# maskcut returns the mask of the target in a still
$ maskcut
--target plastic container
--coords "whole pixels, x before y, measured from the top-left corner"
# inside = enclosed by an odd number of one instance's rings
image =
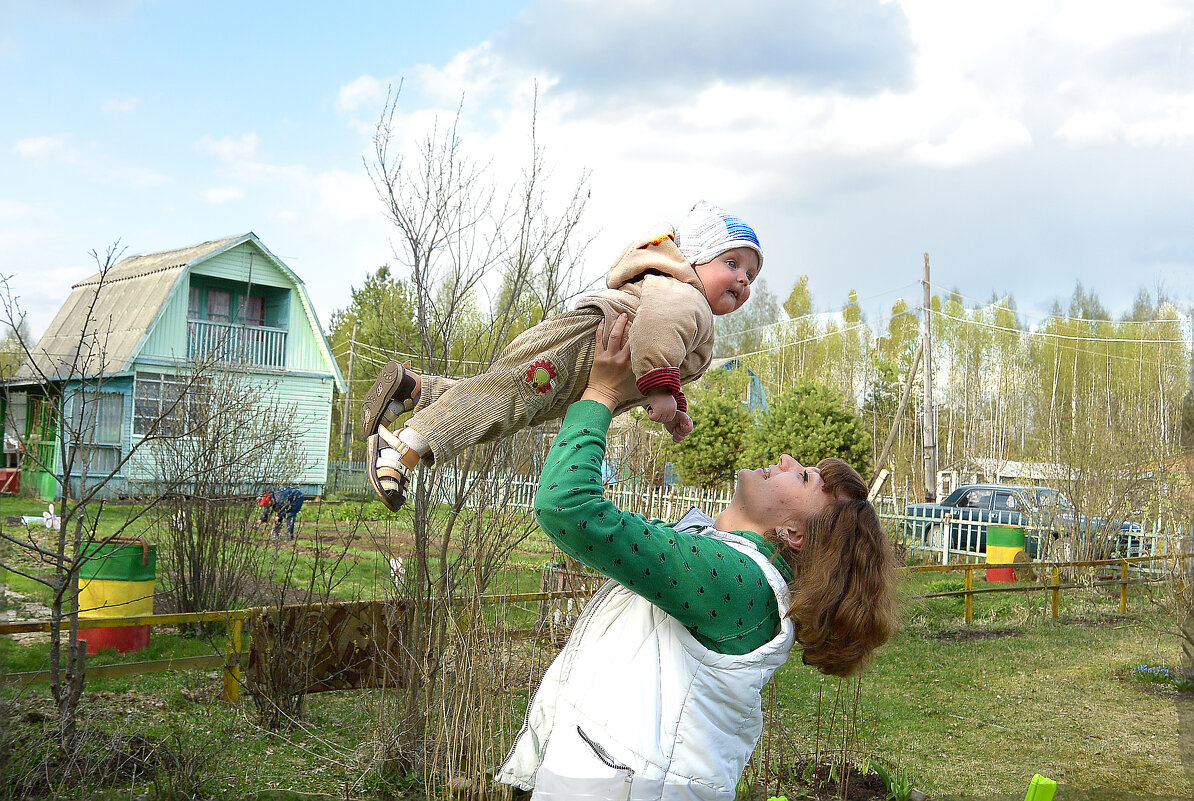
[[[156,571],[156,546],[143,541],[113,540],[88,546],[83,550],[87,559],[80,568],[79,616],[81,623],[79,638],[87,640],[87,654],[94,654],[104,649],[113,648],[123,653],[144,649],[149,645],[151,625],[143,625],[82,629],[84,620],[149,615],[153,614]]]

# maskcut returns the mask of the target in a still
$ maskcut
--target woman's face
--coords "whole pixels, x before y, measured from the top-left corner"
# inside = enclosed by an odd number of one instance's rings
[[[799,549],[803,536],[801,523],[824,509],[833,498],[826,492],[819,471],[814,467],[806,467],[785,453],[776,464],[753,470],[740,470],[736,495],[741,497],[744,510],[766,530],[778,528],[788,529],[791,534],[800,534],[800,542],[790,543]]]

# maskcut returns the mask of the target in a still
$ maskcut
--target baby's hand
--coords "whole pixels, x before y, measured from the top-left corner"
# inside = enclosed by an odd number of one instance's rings
[[[667,423],[672,420],[677,413],[677,404],[675,398],[665,390],[656,390],[648,393],[646,397],[648,402],[648,417],[655,422]]]
[[[693,422],[686,412],[677,411],[672,420],[663,424],[664,428],[672,435],[674,442],[679,443],[683,441],[694,429]]]

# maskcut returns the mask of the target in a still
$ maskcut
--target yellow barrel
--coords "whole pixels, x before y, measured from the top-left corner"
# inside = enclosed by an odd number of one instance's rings
[[[986,538],[987,564],[1012,564],[1016,559],[1016,555],[1025,551],[1025,532],[1023,527],[1015,526],[991,526],[987,527]],[[1015,569],[1011,567],[987,568],[986,573],[987,582],[1016,583]]]
[[[81,620],[150,615],[154,612],[156,560],[156,547],[143,541],[114,540],[89,546],[83,552],[87,558],[80,568],[79,616]],[[114,648],[121,652],[137,651],[148,646],[150,637],[150,625],[80,629],[78,638],[87,640],[87,650],[90,655],[106,648]]]

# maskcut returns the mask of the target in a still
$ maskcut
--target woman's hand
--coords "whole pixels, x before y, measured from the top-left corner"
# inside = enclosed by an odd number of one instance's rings
[[[630,352],[625,335],[628,324],[628,317],[624,312],[611,324],[607,338],[604,319],[598,325],[594,351],[594,358],[586,389],[581,399],[598,401],[614,412],[624,399],[636,393],[633,374],[630,369]]]

